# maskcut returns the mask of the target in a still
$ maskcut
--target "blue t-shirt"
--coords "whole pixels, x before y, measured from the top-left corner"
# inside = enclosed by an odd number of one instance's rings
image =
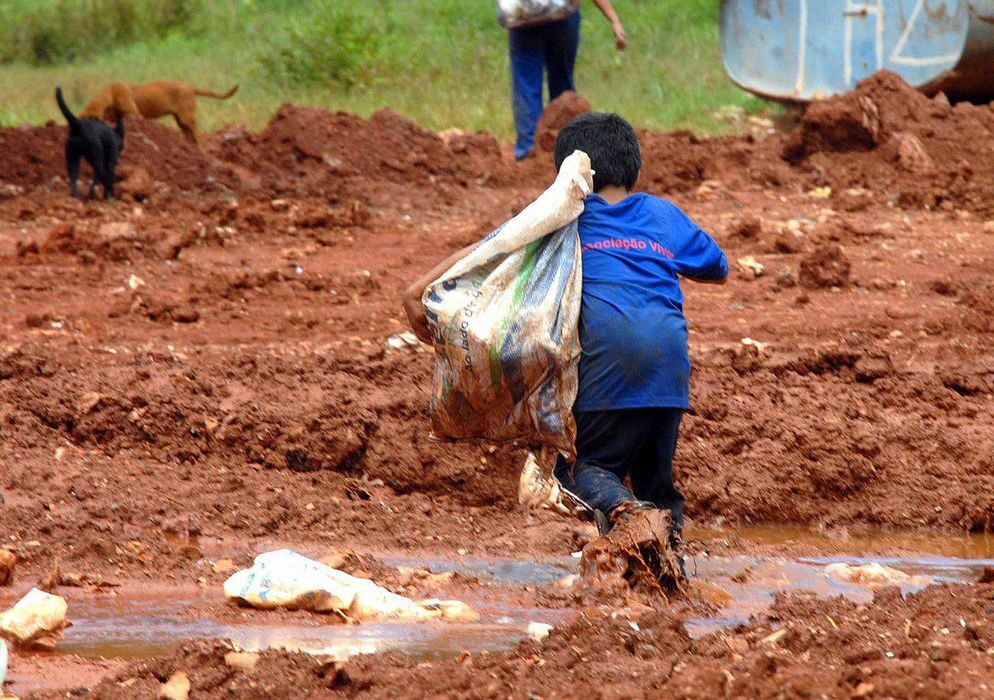
[[[580,340],[582,352],[579,368],[579,391],[574,407],[578,411],[655,407],[689,408],[689,383],[690,367],[687,344],[688,333],[678,275],[700,280],[721,280],[729,273],[726,257],[716,242],[673,203],[639,192],[612,206],[597,194],[589,196],[578,224],[582,255],[582,304],[580,316]]]

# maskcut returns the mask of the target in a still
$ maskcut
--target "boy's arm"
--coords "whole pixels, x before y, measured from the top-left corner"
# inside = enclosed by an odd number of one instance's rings
[[[427,344],[432,344],[433,340],[430,328],[421,299],[426,288],[459,261],[464,258],[477,247],[478,243],[474,243],[455,252],[416,280],[403,292],[402,301],[410,326],[418,339]]]
[[[710,284],[724,284],[728,279],[729,268],[725,254],[712,237],[681,211],[677,208],[675,225],[682,229],[681,234],[682,244],[678,250],[674,264],[677,273],[683,277],[692,281]]]

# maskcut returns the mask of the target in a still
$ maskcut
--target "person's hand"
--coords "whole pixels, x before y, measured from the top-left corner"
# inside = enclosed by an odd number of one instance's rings
[[[623,26],[619,20],[614,22],[612,25],[616,43],[616,49],[620,51],[625,49],[627,46],[627,36]]]
[[[416,337],[422,342],[429,345],[433,344],[433,337],[429,323],[419,296],[413,296],[409,293],[405,295],[403,306],[408,319],[409,324]]]

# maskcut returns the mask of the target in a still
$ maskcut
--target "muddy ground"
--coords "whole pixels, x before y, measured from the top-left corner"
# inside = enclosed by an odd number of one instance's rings
[[[543,559],[566,556],[591,538],[590,527],[545,513],[524,514],[516,506],[516,481],[525,452],[517,446],[443,444],[429,436],[426,408],[432,361],[430,348],[391,348],[386,340],[405,329],[398,293],[419,273],[520,210],[553,177],[550,153],[518,166],[488,134],[429,133],[389,110],[361,118],[286,105],[261,134],[234,127],[209,136],[201,151],[159,122],[130,121],[116,202],[70,200],[61,156],[64,126],[0,130],[0,533],[21,561],[8,599],[58,570],[122,585],[219,585],[225,576],[212,564],[224,556],[246,565],[254,554],[279,544],[314,553],[347,548],[362,552]],[[699,527],[791,522],[845,536],[866,526],[986,534],[994,521],[994,253],[994,109],[925,98],[884,73],[849,95],[814,105],[793,131],[705,140],[688,133],[644,133],[642,189],[676,201],[723,244],[735,269],[726,287],[685,284],[693,363],[692,410],[685,419],[676,465],[692,522]],[[533,588],[510,594],[523,604],[583,610],[544,644],[427,667],[404,656],[370,657],[335,667],[304,657],[270,654],[271,668],[252,690],[263,697],[369,690],[395,695],[444,693],[482,697],[565,694],[565,682],[616,696],[674,692],[679,696],[945,696],[980,692],[956,667],[991,676],[992,591],[986,587],[935,588],[907,600],[881,594],[871,605],[788,597],[744,628],[691,642],[681,628],[681,606],[634,614],[642,633],[604,615],[603,608]],[[205,642],[170,652],[147,667],[92,667],[84,677],[67,657],[17,657],[13,663],[95,690],[97,697],[146,697],[154,675],[185,664],[212,680],[193,680],[206,697],[250,694],[244,678],[219,678],[217,642]],[[893,658],[859,648],[894,637]],[[780,642],[762,645],[772,622],[792,630]],[[128,674],[96,685],[107,672]]]

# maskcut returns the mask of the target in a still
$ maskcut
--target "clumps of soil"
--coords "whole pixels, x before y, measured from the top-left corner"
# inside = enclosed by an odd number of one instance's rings
[[[3,154],[0,164],[0,181],[14,183],[22,187],[45,183],[55,176],[66,177],[64,147],[68,126],[51,123],[41,127],[0,127],[0,150]]]
[[[986,145],[994,141],[994,110],[962,102],[954,107],[941,95],[931,100],[890,71],[881,71],[860,83],[854,91],[811,103],[796,130],[788,136],[781,151],[784,159],[802,171],[808,171],[818,184],[827,184],[840,191],[852,187],[864,187],[890,196],[903,207],[956,207],[986,213],[994,211],[990,182],[994,179],[994,159]]]
[[[669,511],[654,510],[633,512],[628,519],[616,525],[607,535],[593,540],[584,547],[579,570],[580,578],[593,590],[623,599],[631,592],[644,596],[665,598],[684,587],[685,582],[681,572],[681,542],[674,530]]]
[[[906,208],[959,208],[994,214],[994,158],[988,144],[994,142],[994,112],[987,107],[930,99],[889,72],[883,71],[860,83],[855,91],[811,103],[795,131],[758,140],[755,136],[703,138],[686,131],[639,133],[644,163],[640,188],[659,194],[697,190],[710,195],[724,187],[766,186],[796,188],[831,186],[842,209],[866,207],[866,198],[854,199],[846,191],[863,188]],[[235,125],[206,138],[202,149],[189,144],[176,129],[158,120],[128,119],[125,150],[120,165],[120,196],[140,202],[161,199],[156,193],[201,189],[222,192],[321,196],[334,203],[392,186],[423,185],[426,198],[453,204],[467,186],[546,185],[549,173],[546,157],[516,167],[506,162],[493,135],[450,130],[438,135],[385,108],[368,118],[287,104],[281,107],[261,134]],[[44,127],[0,128],[0,182],[17,187],[64,188],[64,125],[52,123]],[[567,92],[548,105],[537,127],[538,152],[551,152],[560,127],[591,106],[582,96]]]
[[[760,237],[763,231],[762,221],[757,217],[751,215],[733,222],[727,235],[731,239],[737,239],[743,241],[757,241]]]
[[[154,180],[159,180],[181,190],[203,187],[216,183],[228,186],[237,186],[237,180],[223,167],[217,166],[206,153],[184,139],[178,131],[156,120],[126,118],[125,123],[125,147],[122,153],[120,176],[132,172],[134,168],[141,168]],[[0,161],[0,181],[14,182],[22,186],[36,186],[50,183],[55,177],[60,179],[59,187],[65,182],[66,174],[64,155],[64,144],[68,129],[66,125],[51,123],[42,127],[0,128],[0,149],[5,155]],[[129,190],[148,190],[152,185],[132,180],[128,186]],[[88,165],[83,165],[83,179],[89,177]]]
[[[358,178],[406,184],[426,184],[465,185],[470,182],[500,180],[504,175],[497,142],[489,133],[444,138],[387,109],[377,111],[367,120],[352,114],[284,104],[278,111],[261,134],[234,131],[223,134],[219,150],[220,157],[256,174],[266,187],[277,193],[343,193],[349,181]]]
[[[828,242],[823,242],[818,244],[812,252],[802,257],[799,266],[798,280],[802,287],[808,289],[843,288],[849,285],[851,264],[840,245]]]
[[[254,668],[234,660],[234,646],[225,641],[197,641],[183,645],[170,654],[152,660],[133,663],[114,677],[105,680],[88,692],[91,696],[109,700],[159,697],[161,687],[178,673],[186,673],[190,684],[190,696],[194,698],[241,698],[308,697],[342,691],[350,695],[363,691],[364,687],[352,681],[340,663],[306,654],[271,650],[262,652],[255,657]]]
[[[994,586],[943,585],[905,596],[895,587],[878,590],[871,604],[859,604],[840,597],[822,601],[810,595],[778,595],[769,616],[693,640],[674,610],[651,610],[641,613],[592,609],[554,630],[543,642],[525,641],[509,652],[460,654],[457,658],[427,660],[397,653],[357,656],[341,664],[304,654],[271,651],[261,652],[251,670],[233,667],[224,660],[233,648],[225,642],[192,642],[158,659],[134,663],[88,692],[99,698],[154,697],[163,683],[179,671],[188,674],[194,698],[349,696],[365,693],[372,696],[559,697],[565,687],[573,697],[609,693],[619,697],[641,697],[651,688],[653,695],[679,697],[973,697],[989,695],[994,687],[994,624],[989,613]]]
[[[572,91],[566,91],[548,104],[545,108],[537,123],[535,135],[535,143],[540,150],[550,153],[554,150],[556,140],[560,130],[576,117],[591,110],[591,104],[587,99]]]
[[[402,184],[438,184],[461,187],[471,183],[507,182],[509,171],[503,163],[498,142],[491,134],[459,132],[443,138],[388,109],[380,110],[368,119],[345,113],[331,113],[324,110],[283,105],[262,133],[256,134],[235,126],[206,138],[202,148],[189,143],[177,130],[158,120],[126,119],[125,146],[117,174],[122,181],[118,194],[142,202],[159,190],[207,190],[304,194],[332,194],[345,192],[349,181],[357,178],[381,180]],[[63,151],[67,127],[54,123],[42,127],[0,128],[0,149],[5,154],[0,164],[0,183],[9,182],[22,186],[62,186],[66,177]]]
[[[136,293],[129,299],[123,299],[118,303],[112,306],[108,313],[108,318],[117,318],[126,314],[132,314],[158,322],[194,323],[200,320],[200,314],[197,308],[188,302],[176,301],[166,298],[143,293]]]

